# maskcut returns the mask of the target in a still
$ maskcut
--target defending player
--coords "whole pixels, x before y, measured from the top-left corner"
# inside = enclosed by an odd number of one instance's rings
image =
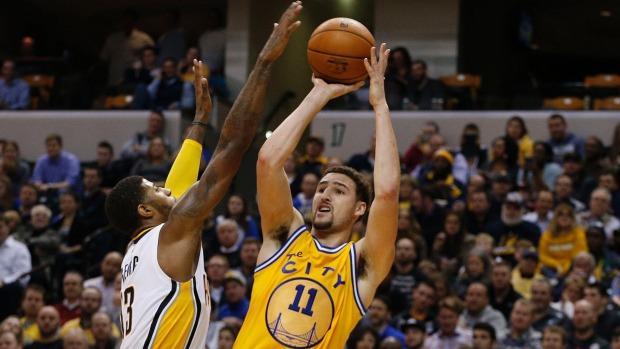
[[[122,305],[121,321],[124,338],[121,348],[204,348],[210,313],[209,295],[201,245],[201,230],[204,219],[225,194],[255,133],[273,63],[283,52],[291,34],[300,24],[296,19],[301,10],[301,1],[292,3],[282,16],[260,54],[253,70],[224,123],[219,141],[211,161],[200,179],[196,182],[204,127],[211,111],[211,103],[206,79],[202,78],[202,63],[194,62],[197,107],[194,125],[188,136],[166,182],[166,188],[161,188],[138,176],[129,177],[123,180],[112,190],[106,202],[106,211],[112,224],[120,231],[131,235],[132,241],[123,260]]]
[[[400,169],[397,146],[385,97],[383,79],[390,51],[382,44],[377,62],[375,48],[371,48],[371,62],[365,62],[370,78],[370,101],[375,111],[376,139],[376,155],[374,175],[375,199],[370,207],[371,187],[358,172],[348,167],[335,167],[327,170],[320,181],[313,200],[313,226],[310,233],[305,226],[303,216],[292,207],[290,189],[283,167],[286,160],[296,147],[306,127],[329,100],[358,88],[364,83],[350,86],[329,84],[320,79],[313,78],[314,87],[298,108],[278,127],[261,148],[257,165],[258,191],[258,203],[261,215],[264,241],[259,255],[250,307],[234,348],[342,348],[353,328],[358,322],[373,299],[376,289],[392,266],[397,225],[399,182]],[[349,241],[353,224],[368,210],[369,214],[366,236],[354,244]]]

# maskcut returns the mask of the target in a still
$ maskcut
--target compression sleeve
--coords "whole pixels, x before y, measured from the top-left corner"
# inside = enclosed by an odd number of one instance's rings
[[[197,181],[198,174],[202,150],[202,145],[194,140],[186,139],[183,144],[166,180],[165,187],[172,191],[172,195],[178,199],[184,194],[187,189]]]

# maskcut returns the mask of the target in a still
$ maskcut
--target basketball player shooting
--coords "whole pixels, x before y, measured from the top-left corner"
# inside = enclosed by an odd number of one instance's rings
[[[219,141],[212,158],[200,180],[196,182],[205,126],[211,112],[211,104],[207,80],[202,77],[202,63],[194,61],[194,85],[197,103],[195,121],[166,181],[166,188],[159,188],[138,175],[121,180],[106,199],[106,212],[114,227],[132,238],[122,264],[121,315],[123,339],[121,348],[204,348],[209,321],[210,304],[201,243],[201,232],[204,219],[225,195],[255,134],[273,64],[283,52],[292,33],[301,23],[295,20],[303,8],[298,0],[290,5],[274,28],[241,92],[224,123]]]
[[[261,217],[264,242],[259,254],[249,311],[233,348],[343,348],[351,331],[365,313],[374,296],[377,287],[387,274],[393,262],[397,222],[400,166],[397,146],[384,91],[384,78],[389,52],[382,43],[377,61],[375,47],[370,50],[370,60],[364,63],[370,77],[370,102],[374,108],[376,133],[376,159],[374,173],[375,199],[370,207],[371,190],[369,183],[357,172],[351,168],[340,166],[327,169],[319,183],[313,201],[312,212],[313,218],[311,231],[306,229],[302,215],[292,207],[289,185],[283,167],[286,160],[296,147],[306,127],[329,100],[360,88],[364,82],[352,85],[329,84],[318,78],[312,78],[314,87],[299,106],[271,135],[260,150],[257,166],[258,190],[258,203]],[[369,215],[366,236],[356,243],[349,242],[353,224],[368,211]]]

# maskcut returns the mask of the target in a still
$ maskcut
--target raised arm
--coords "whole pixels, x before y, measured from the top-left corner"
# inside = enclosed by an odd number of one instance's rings
[[[358,242],[359,255],[366,259],[367,277],[360,281],[360,292],[365,304],[369,304],[374,294],[375,289],[387,274],[393,262],[394,256],[394,247],[397,230],[400,165],[397,144],[385,96],[383,78],[386,69],[389,51],[383,43],[380,49],[378,63],[376,59],[375,47],[371,51],[371,63],[366,60],[365,64],[370,76],[370,102],[373,107],[375,115],[376,139],[375,163],[373,176],[375,196],[370,209],[365,237]]]
[[[303,224],[303,219],[300,213],[293,208],[289,184],[284,169],[284,164],[286,160],[293,152],[297,146],[304,131],[309,124],[330,99],[343,95],[362,86],[363,82],[353,85],[326,84],[323,80],[313,77],[314,87],[295,110],[281,123],[263,145],[259,153],[257,165],[257,189],[258,205],[261,217],[263,235],[265,243],[269,240],[277,241],[286,236]],[[263,245],[263,250],[267,249],[267,245]],[[277,250],[278,245],[272,247]]]

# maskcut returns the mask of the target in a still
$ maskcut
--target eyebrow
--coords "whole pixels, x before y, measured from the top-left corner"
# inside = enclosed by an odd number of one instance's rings
[[[342,187],[348,189],[350,188],[345,184],[341,182],[335,181],[331,182],[326,180],[324,181],[319,182],[319,185],[324,184],[322,185],[327,185],[331,183],[336,186]]]

